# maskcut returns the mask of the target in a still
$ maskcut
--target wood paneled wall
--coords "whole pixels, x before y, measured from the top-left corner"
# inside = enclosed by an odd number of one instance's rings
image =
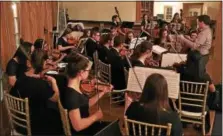
[[[213,54],[211,56],[207,66],[207,70],[209,74],[210,74],[212,78],[214,83],[221,83],[222,81],[222,2],[215,2],[213,6],[211,5],[209,5],[208,14],[213,19],[217,21],[216,24],[216,29],[215,34],[216,38],[217,39],[213,40],[212,46]]]
[[[52,43],[51,34],[53,26],[56,26],[57,10],[57,6],[58,2],[45,2],[41,1],[43,2],[18,2],[17,5],[18,14],[19,22],[19,30],[21,38],[22,38],[26,41],[32,42],[32,43],[38,38],[43,38],[47,40],[51,45]],[[4,70],[8,61],[13,55],[16,49],[15,42],[14,31],[14,27],[13,16],[11,8],[11,2],[0,2],[0,10],[1,10],[0,14],[1,18],[0,22],[1,26],[0,34],[1,38],[1,66],[2,66]],[[44,29],[48,31],[48,33],[44,33]]]

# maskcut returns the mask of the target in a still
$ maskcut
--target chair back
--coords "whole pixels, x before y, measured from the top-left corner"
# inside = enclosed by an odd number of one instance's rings
[[[204,116],[205,112],[206,104],[207,95],[209,84],[209,82],[203,83],[194,82],[184,81],[180,81],[180,85],[179,102],[179,110],[182,111],[187,111],[186,107],[189,107],[191,109],[196,109],[197,112],[201,112]],[[197,111],[198,110],[200,111]]]
[[[95,73],[98,72],[98,60],[99,62],[98,56],[98,52],[96,50],[93,54],[94,66]]]
[[[167,125],[160,125],[147,123],[134,120],[129,119],[125,116],[124,118],[126,131],[126,135],[141,136],[148,136],[152,135],[150,136],[158,135],[160,136],[162,131],[162,134],[165,130],[167,136],[169,136],[171,133],[172,124],[171,123],[167,123]],[[132,133],[134,134],[130,134],[130,129],[132,129]],[[148,132],[151,132],[149,135]]]
[[[98,76],[101,81],[111,84],[111,64],[108,64],[104,63],[100,60],[98,60]]]
[[[88,38],[82,38],[78,43],[77,47],[78,53],[79,51],[82,55],[84,52],[85,50],[86,52],[85,48],[86,40],[87,42]]]
[[[23,99],[15,97],[11,95],[5,91],[4,92],[4,101],[6,105],[7,110],[8,112],[11,125],[12,129],[14,130],[16,125],[17,126],[26,129],[26,134],[29,136],[31,136],[31,127],[30,120],[29,107],[29,103],[28,98]]]
[[[71,135],[70,123],[69,122],[67,109],[64,109],[61,103],[60,98],[58,101],[58,105],[59,109],[62,122],[65,135],[67,136],[71,136],[72,134]]]

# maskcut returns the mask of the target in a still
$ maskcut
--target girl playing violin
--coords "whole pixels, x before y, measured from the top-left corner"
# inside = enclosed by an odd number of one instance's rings
[[[62,102],[64,108],[68,110],[68,114],[71,126],[72,126],[72,135],[93,135],[97,132],[104,126],[103,123],[97,122],[103,117],[103,113],[101,109],[99,108],[96,112],[91,115],[90,116],[89,109],[89,108],[96,104],[101,97],[105,94],[109,92],[110,92],[111,88],[107,89],[104,90],[93,97],[89,99],[85,94],[83,94],[80,87],[81,81],[87,79],[90,71],[91,69],[92,63],[86,58],[78,54],[74,53],[72,53],[68,58],[67,74],[68,78],[68,85],[66,90],[64,90],[64,94],[61,98],[61,102]]]
[[[68,40],[72,37],[71,34],[72,30],[67,28],[62,35],[58,40],[57,46],[58,44],[58,49],[63,53],[69,54],[73,48],[74,50],[75,48],[75,47],[73,43],[71,45]]]
[[[140,67],[149,66],[157,66],[158,64],[157,65],[153,59],[152,61],[152,45],[153,47],[152,43],[148,42],[149,41],[145,41],[143,42],[139,45],[138,45],[134,51],[132,56],[131,57],[132,62],[132,66],[142,66]]]

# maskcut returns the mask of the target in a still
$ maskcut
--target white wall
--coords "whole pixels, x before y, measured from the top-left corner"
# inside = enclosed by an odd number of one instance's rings
[[[114,1],[112,2],[61,2],[64,8],[67,8],[70,19],[81,20],[85,20],[104,21],[111,21],[112,14],[113,15],[115,15],[115,11],[114,7],[117,7],[119,11],[122,21],[135,21],[136,19],[136,3],[135,1],[129,2],[122,2]]]
[[[164,6],[172,6],[173,8],[173,14],[172,17],[174,14],[175,13],[177,12],[180,13],[180,9],[183,9],[183,2],[154,2],[154,16],[156,16],[158,14],[164,14]]]

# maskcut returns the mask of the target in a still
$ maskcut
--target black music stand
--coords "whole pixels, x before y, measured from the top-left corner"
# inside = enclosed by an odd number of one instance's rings
[[[123,20],[121,27],[122,28],[127,28],[132,29],[134,25],[134,22],[124,21]]]

